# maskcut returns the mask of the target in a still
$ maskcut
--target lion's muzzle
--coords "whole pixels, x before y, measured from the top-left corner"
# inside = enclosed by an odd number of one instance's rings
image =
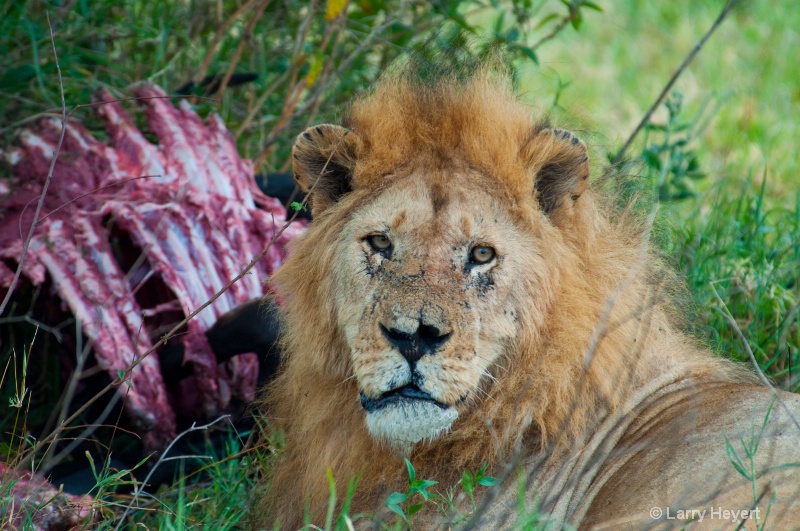
[[[376,399],[369,399],[362,392],[360,395],[361,403],[367,413],[367,427],[371,435],[376,439],[387,444],[398,452],[407,453],[415,443],[425,439],[432,440],[447,432],[458,416],[455,409],[433,399],[431,395],[421,390],[412,383],[384,394]]]

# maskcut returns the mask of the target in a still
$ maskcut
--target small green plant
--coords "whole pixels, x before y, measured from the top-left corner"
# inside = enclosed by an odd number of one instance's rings
[[[749,438],[745,439],[744,435],[740,434],[739,441],[744,453],[744,460],[739,454],[729,439],[725,436],[726,453],[732,466],[742,477],[751,482],[753,498],[753,508],[758,508],[763,496],[771,489],[766,489],[760,496],[758,492],[757,481],[758,476],[756,468],[755,458],[758,451],[759,445],[777,397],[773,397],[759,429],[756,429],[755,418],[751,422]],[[753,517],[755,521],[756,529],[764,529],[771,508],[776,498],[776,492],[773,490],[767,504],[767,508],[762,518],[760,511],[754,512]],[[800,466],[796,464],[787,464],[786,466]]]
[[[423,508],[425,502],[429,500],[433,494],[427,490],[438,483],[437,481],[417,479],[415,470],[411,462],[407,459],[405,459],[409,480],[409,486],[405,493],[397,492],[393,492],[387,499],[386,504],[390,510],[400,516],[407,525],[411,527],[410,519],[413,515]],[[416,494],[423,499],[423,503],[411,503],[411,500]]]
[[[664,103],[668,113],[666,123],[662,124],[650,123],[645,126],[645,147],[641,156],[647,170],[650,182],[654,185],[658,200],[663,202],[670,201],[678,201],[695,195],[693,182],[702,179],[707,175],[700,170],[700,164],[696,151],[692,145],[697,133],[696,128],[702,117],[702,113],[698,113],[692,122],[684,121],[681,116],[683,108],[683,96],[679,91],[673,91]]]
[[[552,529],[548,524],[548,516],[541,512],[538,500],[532,507],[528,507],[529,498],[528,485],[528,476],[526,472],[523,468],[519,468],[517,474],[517,494],[516,499],[517,505],[516,509],[517,517],[514,529],[529,531],[536,530]],[[565,523],[554,529],[563,529],[567,531],[571,529]]]
[[[476,507],[474,495],[475,489],[478,486],[489,487],[494,486],[497,482],[496,478],[485,475],[487,463],[484,463],[478,472],[474,473],[468,470],[464,470],[460,484],[466,494],[469,498],[474,511]]]

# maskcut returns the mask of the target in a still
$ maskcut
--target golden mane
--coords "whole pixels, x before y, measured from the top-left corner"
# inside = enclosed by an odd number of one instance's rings
[[[388,76],[375,89],[352,105],[343,122],[350,132],[334,147],[340,158],[323,149],[327,167],[350,165],[351,190],[337,198],[335,206],[318,213],[306,234],[295,240],[288,259],[271,280],[281,301],[284,326],[281,347],[285,357],[280,375],[267,391],[262,404],[275,429],[285,432],[285,448],[279,452],[262,507],[268,521],[279,520],[293,529],[302,524],[306,494],[312,519],[323,515],[329,492],[324,470],[331,469],[342,494],[349,478],[357,474],[361,478],[353,506],[359,510],[380,510],[384,495],[403,486],[405,467],[392,450],[376,444],[367,431],[347,345],[338,321],[332,277],[337,257],[334,244],[346,221],[395,177],[423,167],[446,188],[448,167],[467,167],[488,178],[512,218],[530,219],[534,206],[517,198],[547,195],[540,181],[530,186],[542,169],[571,163],[572,148],[541,134],[548,126],[533,119],[528,107],[518,100],[505,76],[484,69],[464,81],[453,77],[431,82],[414,82],[406,72]],[[579,439],[600,417],[616,410],[634,390],[663,371],[665,364],[685,367],[686,377],[729,382],[743,378],[740,371],[728,363],[700,352],[677,328],[667,289],[670,276],[650,250],[646,232],[631,216],[620,215],[612,222],[596,191],[577,183],[579,200],[561,203],[549,213],[550,224],[540,234],[548,244],[541,251],[548,269],[542,306],[535,299],[519,317],[520,332],[495,371],[479,407],[459,417],[446,438],[415,447],[409,456],[421,477],[438,479],[445,486],[456,482],[464,468],[476,470],[485,462],[491,471],[507,462],[516,451],[526,456]],[[318,174],[322,170],[298,154],[294,166]]]

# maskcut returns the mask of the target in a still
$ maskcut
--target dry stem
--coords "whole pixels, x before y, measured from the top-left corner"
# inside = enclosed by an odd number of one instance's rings
[[[626,152],[638,134],[645,126],[649,122],[652,115],[661,103],[678,78],[688,66],[703,47],[710,37],[740,0],[729,0],[722,10],[720,14],[709,29],[698,42],[671,77],[656,100],[648,110],[633,132],[626,141],[613,160],[611,164],[616,165],[621,162]]]

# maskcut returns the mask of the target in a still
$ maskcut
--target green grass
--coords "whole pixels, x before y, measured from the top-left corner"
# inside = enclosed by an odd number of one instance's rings
[[[723,24],[675,85],[684,95],[690,115],[709,96],[721,101],[722,106],[702,138],[700,153],[713,182],[730,178],[737,179],[755,173],[760,179],[766,166],[769,199],[792,204],[798,167],[796,140],[800,114],[800,66],[790,51],[800,47],[800,10],[777,9],[771,1],[744,1]],[[666,2],[641,2],[634,0],[601,2],[606,13],[590,13],[580,31],[567,30],[541,52],[541,67],[530,66],[524,70],[524,86],[530,99],[548,108],[560,82],[570,84],[561,91],[559,103],[568,115],[579,118],[608,150],[616,149],[633,129],[671,75],[720,12],[724,2],[717,0]],[[655,119],[663,121],[666,113],[662,110]]]
[[[800,200],[797,190],[798,175],[797,132],[800,121],[800,66],[789,51],[800,47],[800,11],[776,9],[770,1],[743,2],[718,30],[674,86],[683,96],[682,120],[695,126],[689,144],[705,177],[689,183],[694,196],[679,202],[663,202],[656,222],[659,244],[685,279],[693,296],[692,319],[694,332],[719,352],[741,360],[748,359],[744,345],[726,320],[712,288],[716,288],[748,340],[762,369],[788,390],[800,390],[800,329],[797,324],[800,289],[796,275],[800,268]],[[621,0],[601,3],[605,13],[590,12],[578,32],[569,27],[539,53],[541,64],[522,67],[521,85],[528,99],[535,105],[582,130],[595,146],[594,156],[598,170],[626,139],[679,64],[717,17],[724,1],[674,2],[644,2]],[[633,170],[641,172],[641,188],[655,187],[658,179],[644,162]],[[633,157],[661,139],[640,135],[637,145],[628,153]],[[669,115],[663,105],[652,120],[666,125]]]
[[[649,131],[631,151],[636,190],[647,195],[664,183],[675,184],[679,178],[664,169],[669,161],[690,154],[703,177],[684,179],[687,198],[662,203],[656,222],[657,243],[688,284],[691,302],[686,305],[694,332],[720,353],[747,361],[746,348],[723,315],[730,310],[762,369],[786,390],[800,390],[800,328],[798,324],[800,253],[800,194],[795,190],[799,168],[796,153],[800,110],[800,66],[793,53],[800,48],[800,9],[776,8],[770,1],[747,1],[725,22],[676,85],[685,105],[675,124],[690,124],[689,130]],[[235,64],[254,6],[223,33],[205,73],[256,72],[260,77],[251,84],[224,91],[216,101],[193,99],[200,113],[219,112],[237,137],[242,155],[263,158],[262,170],[284,170],[292,137],[307,124],[336,118],[338,106],[371,82],[388,63],[441,28],[437,44],[459,41],[458,25],[447,2],[401,12],[398,20],[380,30],[370,47],[358,48],[400,1],[354,2],[338,41],[325,42],[324,1],[316,15],[308,17],[307,1],[271,2]],[[555,38],[535,50],[537,65],[523,49],[548,32],[535,24],[551,13],[563,15],[565,6],[555,1],[531,2],[533,19],[522,28],[506,3],[485,9],[466,2],[462,8],[470,21],[488,29],[482,38],[519,45],[520,89],[536,107],[577,128],[592,146],[596,170],[620,147],[677,66],[720,12],[721,1],[642,2],[637,0],[597,0],[605,12],[585,11],[579,30],[569,26]],[[42,2],[12,0],[0,7],[0,141],[13,142],[13,127],[40,113],[54,112],[59,105],[58,86],[44,9],[51,13],[68,106],[88,103],[95,88],[108,86],[116,96],[126,96],[131,84],[148,79],[172,91],[196,75],[221,21],[215,2],[73,2],[68,9]],[[260,456],[254,451],[243,455],[240,439],[232,433],[223,456],[207,448],[197,452],[208,457],[202,474],[178,476],[174,485],[140,501],[141,508],[125,520],[128,529],[138,522],[152,529],[233,529],[248,525],[248,493],[256,482],[247,464]],[[103,529],[114,529],[113,514],[119,515],[131,500],[113,491],[122,481],[141,482],[143,473],[119,475],[98,463],[97,481]],[[11,436],[26,426],[23,418],[1,424],[7,459],[24,450],[25,439]],[[400,525],[421,496],[412,479],[405,499],[398,503]],[[687,145],[660,155],[659,165],[641,154],[656,145],[671,145],[684,138]],[[28,407],[42,402],[34,383],[21,412],[42,416]],[[20,395],[19,380],[6,376],[3,398]],[[88,110],[75,115],[100,136]],[[297,47],[294,37],[307,21],[309,37]],[[243,2],[222,1],[222,12],[228,16]],[[671,123],[664,107],[654,115],[657,124]],[[287,96],[291,87],[299,87],[300,99],[293,104]],[[352,55],[347,70],[336,70]],[[447,506],[447,491],[438,501]]]

